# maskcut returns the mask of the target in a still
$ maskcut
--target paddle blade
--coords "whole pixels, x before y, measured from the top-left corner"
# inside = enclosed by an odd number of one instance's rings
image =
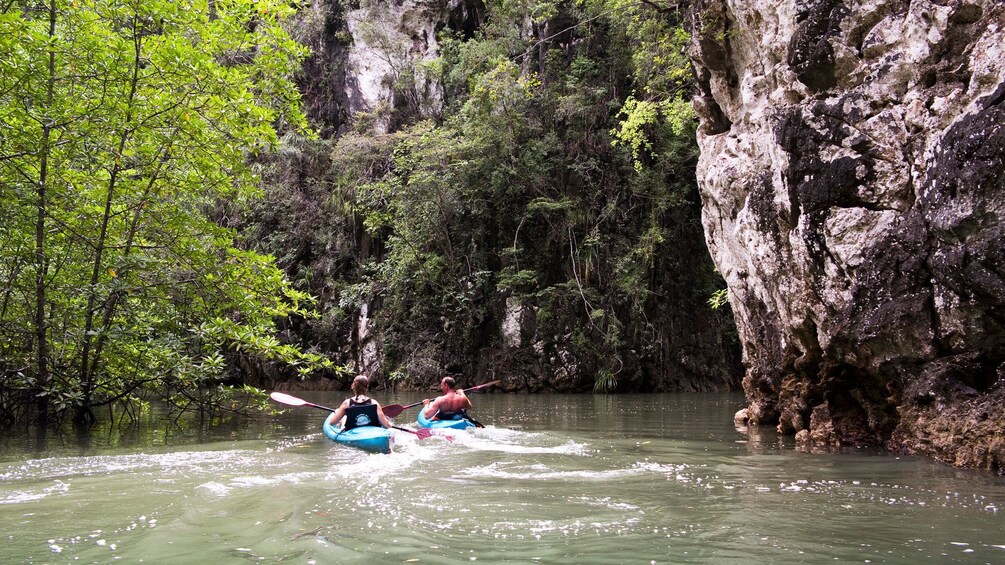
[[[436,434],[431,430],[427,428],[421,428],[416,432],[420,439],[424,439],[433,436],[445,438],[449,442],[453,442],[454,438],[452,435],[444,434]]]
[[[303,406],[308,404],[307,402],[299,398],[286,394],[278,392],[273,392],[269,395],[271,399],[277,402],[291,406]]]
[[[418,431],[398,426],[390,426],[394,429],[409,433],[417,436],[420,440],[428,438],[431,435],[429,430],[420,428]]]
[[[393,404],[389,405],[386,405],[381,408],[385,416],[389,418],[393,418],[397,416],[403,412],[407,408],[399,404]]]

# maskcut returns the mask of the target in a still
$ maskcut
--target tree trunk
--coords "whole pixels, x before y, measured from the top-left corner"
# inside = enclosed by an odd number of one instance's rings
[[[142,40],[140,31],[134,27],[133,32],[134,58],[129,93],[121,136],[118,142],[115,162],[110,173],[99,234],[94,246],[94,254],[88,294],[81,360],[81,382],[84,394],[84,407],[89,407],[95,386],[95,377],[99,364],[99,354],[101,338],[94,338],[95,316],[98,309],[98,285],[104,265],[104,253],[109,237],[109,226],[111,219],[117,181],[121,170],[125,147],[132,130],[129,126],[133,120],[133,102],[138,86]],[[110,296],[106,305],[102,329],[105,330],[114,309],[114,296]],[[92,348],[94,357],[91,361]]]
[[[46,236],[48,164],[51,132],[53,124],[51,116],[43,116],[42,136],[40,146],[39,178],[36,184],[37,210],[35,229],[35,260],[36,276],[34,326],[36,343],[36,388],[41,392],[49,383],[51,376],[49,369],[49,350],[46,312],[47,296],[46,291],[48,266]],[[46,107],[51,108],[54,98],[55,68],[55,51],[50,51],[49,55],[46,100]],[[36,395],[40,421],[46,421],[48,417],[48,395]],[[55,0],[51,0],[49,7],[49,37],[55,37],[57,8]]]

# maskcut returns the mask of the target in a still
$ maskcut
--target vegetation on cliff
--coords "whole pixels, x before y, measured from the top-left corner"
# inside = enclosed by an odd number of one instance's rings
[[[506,376],[510,390],[684,390],[729,388],[738,385],[738,355],[728,310],[713,311],[706,302],[722,284],[708,257],[699,220],[700,209],[693,171],[697,156],[689,99],[691,75],[683,50],[688,37],[679,27],[680,12],[624,1],[536,2],[503,1],[488,4],[476,26],[447,26],[439,32],[439,56],[433,60],[396,60],[395,104],[333,124],[330,111],[312,114],[322,130],[342,132],[317,142],[289,135],[279,156],[268,163],[268,195],[246,227],[249,235],[278,260],[301,290],[319,296],[322,318],[300,325],[296,331],[310,346],[367,371],[410,386],[429,384],[445,369],[479,377]],[[337,105],[337,88],[323,93],[310,88],[309,109]],[[333,54],[331,26],[320,26],[315,42]],[[375,133],[373,124],[390,124],[388,133]],[[438,105],[427,99],[432,82]],[[261,375],[263,384],[282,375]],[[313,60],[313,68],[333,68]]]
[[[133,413],[152,397],[216,412],[235,407],[232,393],[311,374],[338,375],[337,362],[407,386],[426,384],[444,370],[505,376],[508,390],[685,390],[735,388],[739,355],[728,311],[710,309],[705,301],[723,286],[704,249],[695,181],[694,120],[687,102],[691,80],[677,11],[621,0],[459,3],[465,17],[447,17],[437,37],[438,57],[395,60],[394,103],[351,115],[328,104],[343,86],[314,69],[336,69],[352,41],[340,3],[295,14],[289,4],[270,0],[198,2],[53,0],[6,3],[0,16],[0,202],[6,222],[0,229],[0,414],[5,424],[31,417],[93,423],[98,406]]]

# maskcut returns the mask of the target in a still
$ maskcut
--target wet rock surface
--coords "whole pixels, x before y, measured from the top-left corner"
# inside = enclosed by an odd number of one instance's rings
[[[807,443],[884,445],[892,449],[928,455],[956,465],[1005,469],[1005,395],[1000,384],[1005,372],[1005,106],[1005,6],[995,1],[843,2],[839,0],[791,1],[704,0],[692,4],[692,55],[700,89],[693,104],[701,119],[699,181],[702,192],[706,238],[716,264],[727,280],[744,352],[748,407],[737,419],[753,425],[773,425]]]

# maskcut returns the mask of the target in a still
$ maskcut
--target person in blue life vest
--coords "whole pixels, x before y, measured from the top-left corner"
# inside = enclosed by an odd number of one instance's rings
[[[391,427],[391,423],[384,414],[380,404],[367,396],[369,381],[367,377],[361,374],[356,376],[353,381],[351,387],[354,396],[345,399],[337,409],[329,416],[328,421],[330,425],[334,426],[342,420],[342,430],[349,430],[356,427],[365,426],[379,426],[387,428]]]
[[[459,417],[470,419],[467,415],[467,410],[472,407],[472,403],[462,389],[455,390],[455,380],[449,376],[444,376],[440,383],[440,387],[443,394],[432,400],[428,399],[423,400],[423,415],[429,420],[451,420]]]

